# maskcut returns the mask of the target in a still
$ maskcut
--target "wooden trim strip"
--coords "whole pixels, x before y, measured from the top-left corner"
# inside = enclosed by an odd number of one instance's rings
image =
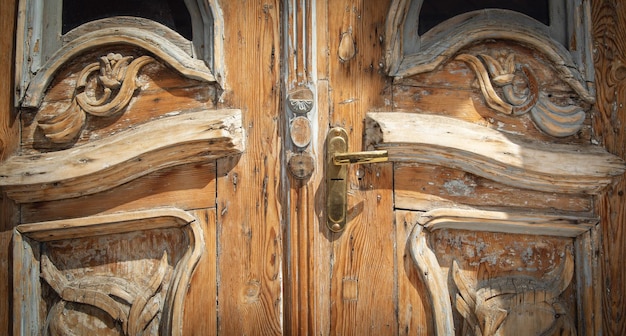
[[[448,335],[454,335],[454,326],[450,294],[445,277],[434,253],[428,246],[426,242],[426,237],[422,226],[416,223],[410,236],[409,242],[410,253],[413,260],[419,271],[419,274],[426,288],[433,313],[435,331],[435,335],[441,336]]]
[[[530,213],[524,213],[500,211],[489,211],[469,209],[440,208],[423,213],[418,219],[418,223],[430,231],[441,229],[455,229],[522,234],[570,237],[576,237],[588,231],[600,220],[596,217],[568,215],[561,216]]]
[[[121,133],[74,148],[37,155],[15,156],[0,164],[0,187],[6,191],[8,196],[20,203],[62,199],[91,194],[110,189],[155,171],[187,163],[206,162],[223,157],[242,153],[244,149],[244,138],[240,110],[209,110],[185,114],[154,120]]]
[[[483,126],[448,117],[413,113],[387,112],[367,113],[366,124],[366,145],[389,152],[389,161],[423,163],[455,168],[505,184],[521,188],[548,192],[597,194],[617,176],[621,175],[626,169],[625,161],[597,146],[586,146],[533,142]]]
[[[148,230],[161,228],[182,227],[194,221],[195,217],[184,211],[176,208],[160,208],[147,210],[94,216],[79,218],[58,220],[25,224],[18,225],[16,228],[21,234],[40,242],[54,241],[58,240],[78,238],[131,232],[141,230]]]

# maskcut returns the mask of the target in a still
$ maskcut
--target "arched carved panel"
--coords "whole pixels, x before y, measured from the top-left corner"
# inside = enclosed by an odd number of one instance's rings
[[[85,328],[104,334],[129,335],[180,335],[182,331],[184,299],[193,271],[204,250],[204,236],[197,219],[187,212],[174,208],[160,208],[144,211],[139,211],[47,222],[24,224],[17,227],[15,239],[14,262],[20,269],[15,273],[16,317],[22,324],[16,329],[23,334],[43,332],[52,335],[65,335],[76,329]],[[35,277],[24,277],[24,272],[30,273]],[[44,311],[37,312],[39,306],[46,307]]]

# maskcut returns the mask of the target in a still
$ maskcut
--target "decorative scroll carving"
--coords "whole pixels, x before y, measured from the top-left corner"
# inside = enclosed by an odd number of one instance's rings
[[[70,302],[93,306],[105,312],[115,321],[119,321],[122,325],[123,335],[143,335],[150,323],[162,309],[164,299],[158,291],[162,286],[167,273],[167,255],[165,251],[158,267],[148,282],[148,287],[142,287],[126,279],[113,276],[88,276],[72,281],[68,281],[49,259],[47,255],[42,255],[42,278],[51,286],[61,299],[54,304],[48,316],[46,329],[50,330],[52,335],[71,335],[71,328],[63,319],[63,315],[67,313],[65,309],[66,303]]]
[[[137,47],[146,51],[173,68],[183,76],[205,82],[216,82],[215,78],[205,63],[201,60],[193,58],[169,40],[152,31],[133,27],[110,27],[88,32],[66,44],[54,54],[32,80],[28,87],[22,106],[35,108],[40,105],[45,91],[57,72],[70,60],[89,50],[115,45],[124,45]]]
[[[442,64],[454,58],[463,48],[486,41],[501,40],[511,41],[528,47],[539,53],[549,61],[557,76],[566,83],[587,103],[593,103],[595,99],[593,83],[593,67],[591,63],[591,46],[588,31],[587,7],[576,2],[571,8],[583,8],[569,13],[572,18],[576,17],[575,21],[583,23],[571,28],[570,37],[578,42],[576,50],[569,51],[550,35],[550,28],[529,17],[519,13],[497,9],[487,9],[463,14],[446,21],[422,36],[417,36],[415,32],[422,0],[394,0],[390,7],[386,22],[386,34],[385,67],[389,75],[401,78],[432,71]]]
[[[556,137],[563,137],[575,134],[582,128],[586,115],[583,108],[575,105],[563,106],[556,105],[550,101],[546,93],[541,91],[536,77],[531,69],[527,65],[516,64],[512,53],[501,62],[486,54],[476,56],[469,54],[460,54],[455,59],[467,63],[476,74],[484,97],[489,107],[506,114],[521,115],[531,111],[532,120],[543,132]],[[514,78],[522,78],[526,83],[526,92],[517,93],[513,86]],[[500,97],[494,88],[492,83],[501,88],[504,98]]]
[[[373,112],[367,114],[366,125],[366,143],[371,147],[387,150],[391,161],[433,164],[458,169],[502,183],[521,188],[551,192],[574,193],[598,193],[617,176],[621,175],[626,169],[625,161],[597,146],[582,146],[533,142],[500,132],[490,128],[448,117],[413,113]]]
[[[34,155],[14,156],[0,164],[0,187],[13,199],[19,202],[31,202],[69,198],[95,193],[107,190],[155,171],[187,163],[205,162],[226,156],[240,154],[244,149],[244,138],[240,110],[208,110],[167,117],[151,121],[107,138],[93,141],[85,145],[55,152]]]
[[[434,316],[434,325],[436,335],[454,335],[454,324],[452,318],[452,311],[447,283],[434,253],[428,246],[426,242],[426,236],[421,225],[415,225],[411,233],[409,240],[411,256],[418,269],[421,279],[425,285]]]
[[[520,276],[500,277],[475,284],[462,274],[456,261],[452,265],[451,274],[458,291],[456,298],[456,308],[465,320],[464,330],[468,330],[471,334],[484,336],[493,335],[505,335],[514,334],[524,322],[514,321],[521,316],[532,316],[533,325],[527,325],[527,334],[551,335],[558,330],[562,334],[577,334],[573,323],[559,297],[569,285],[574,273],[574,261],[570,251],[566,251],[565,256],[559,267],[544,275],[542,279]]]
[[[204,250],[204,240],[202,230],[196,218],[182,210],[174,208],[158,208],[148,210],[21,225],[17,227],[17,233],[31,238],[33,242],[29,243],[21,238],[16,239],[16,257],[21,268],[29,269],[38,274],[39,268],[35,261],[41,259],[41,277],[52,289],[58,297],[47,312],[47,318],[25,324],[25,328],[35,328],[31,330],[22,329],[23,334],[37,333],[42,329],[53,335],[71,335],[76,323],[95,323],[90,321],[103,319],[104,323],[114,323],[113,329],[117,329],[122,335],[181,335],[182,330],[184,299],[194,269]],[[142,277],[131,277],[99,271],[95,272],[91,266],[86,272],[77,273],[68,269],[62,269],[56,266],[44,247],[40,255],[23,256],[29,245],[50,242],[58,242],[57,246],[68,246],[72,242],[79,242],[83,239],[90,239],[94,236],[106,236],[109,243],[116,239],[124,239],[132,236],[111,236],[118,234],[143,233],[159,229],[181,230],[185,238],[178,243],[187,247],[186,251],[171,251],[179,257],[170,256],[165,250],[155,261],[151,271]],[[41,292],[38,276],[29,278],[33,283],[24,283],[25,278],[18,278],[16,289],[19,305],[32,309],[38,309]],[[15,312],[19,318],[22,313],[22,307]],[[83,318],[71,320],[77,314]],[[161,233],[162,237],[172,233]],[[125,268],[121,265],[113,270]]]
[[[84,125],[87,113],[95,116],[104,117],[112,116],[123,110],[129,103],[135,90],[139,88],[135,78],[141,67],[154,61],[151,56],[142,56],[134,60],[132,56],[125,56],[111,53],[100,58],[99,62],[89,64],[81,72],[78,77],[74,96],[68,108],[56,115],[48,116],[39,120],[39,125],[46,137],[55,143],[67,143],[76,137]],[[94,79],[92,85],[88,85],[89,78]],[[99,76],[92,76],[95,72],[99,72]],[[98,98],[97,92],[101,92]]]

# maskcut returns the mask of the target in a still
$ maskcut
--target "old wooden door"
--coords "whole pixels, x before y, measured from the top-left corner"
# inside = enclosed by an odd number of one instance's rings
[[[592,136],[590,111],[595,99],[592,70],[587,1],[546,1],[546,10],[526,12],[531,6],[486,10],[484,1],[462,9],[446,22],[434,2],[415,0],[363,1],[207,1],[184,1],[190,14],[189,35],[156,22],[160,17],[116,17],[80,23],[66,31],[52,5],[22,5],[19,18],[16,97],[21,113],[20,150],[0,164],[0,186],[19,214],[13,240],[13,331],[17,334],[118,334],[251,335],[288,334],[421,335],[597,333],[598,294],[592,285],[597,279],[597,219],[593,197],[625,169],[623,161],[605,151]],[[345,130],[347,152],[386,150],[389,162],[345,166],[345,228],[333,231],[327,226],[329,185],[338,182],[326,175],[334,166],[328,163],[328,137]],[[444,10],[460,2],[438,1]]]

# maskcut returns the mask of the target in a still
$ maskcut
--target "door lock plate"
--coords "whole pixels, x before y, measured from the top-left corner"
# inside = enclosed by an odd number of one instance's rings
[[[344,128],[336,127],[331,129],[327,137],[326,146],[326,199],[327,225],[330,230],[334,232],[342,232],[346,225],[347,203],[347,176],[349,164],[355,164],[379,162],[383,162],[388,160],[387,151],[372,151],[348,153],[348,135]]]

